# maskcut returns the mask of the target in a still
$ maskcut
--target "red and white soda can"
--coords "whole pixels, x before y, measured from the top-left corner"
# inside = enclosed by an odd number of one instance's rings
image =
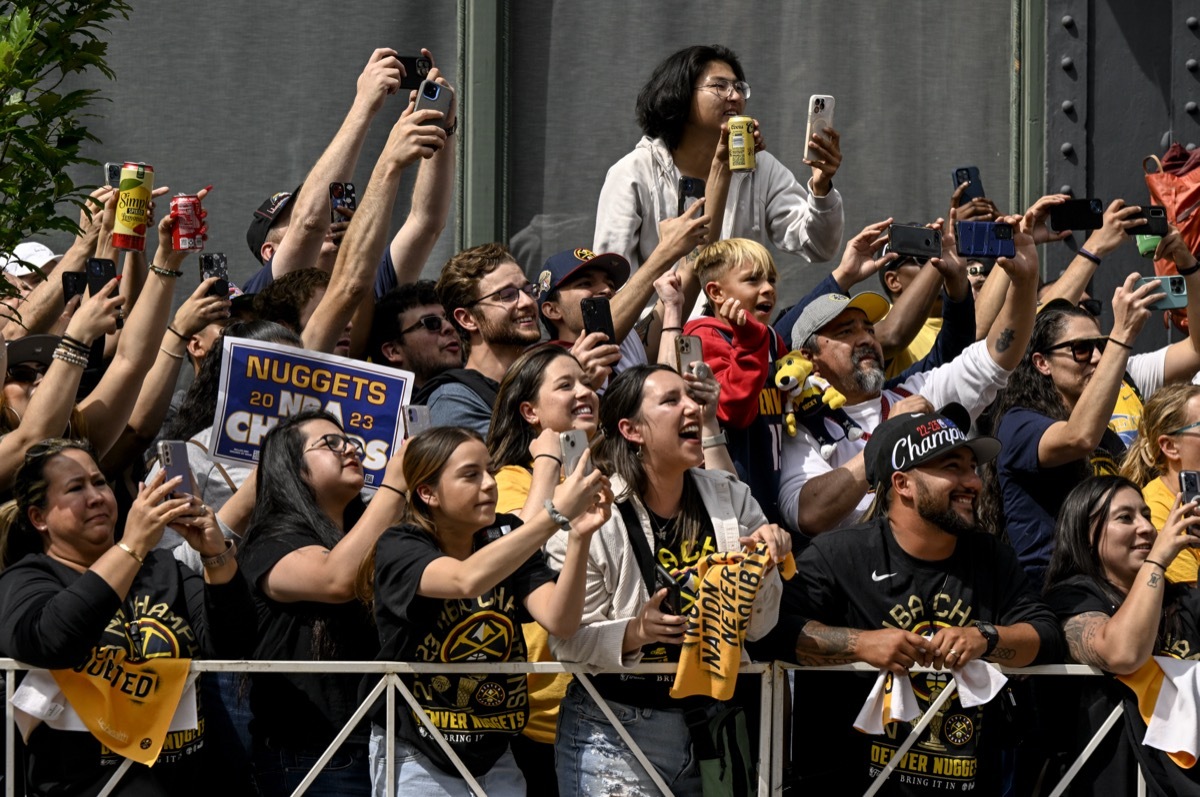
[[[201,232],[203,225],[202,211],[200,199],[195,195],[178,194],[171,199],[170,214],[175,220],[173,231],[173,247],[175,251],[198,250],[204,250],[204,239]]]

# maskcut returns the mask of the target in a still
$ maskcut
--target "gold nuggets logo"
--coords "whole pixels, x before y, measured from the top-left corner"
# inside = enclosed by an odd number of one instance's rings
[[[506,691],[498,683],[491,681],[482,683],[475,693],[474,697],[477,703],[485,707],[494,708],[503,704],[506,696]]]
[[[539,292],[543,294],[549,290],[552,279],[552,272],[548,269],[542,271],[539,276],[538,284]]]
[[[590,249],[580,248],[573,251],[574,256],[581,261],[585,261],[593,259],[595,255]]]
[[[147,660],[160,657],[177,658],[183,657],[180,641],[172,629],[157,619],[143,616],[132,623],[127,624],[126,632],[131,643],[130,648],[136,660]]]
[[[955,746],[961,746],[966,744],[973,738],[974,726],[970,718],[961,714],[955,714],[946,718],[943,725],[943,738]]]
[[[450,630],[441,649],[441,660],[448,663],[478,661],[503,661],[507,659],[513,638],[513,626],[509,618],[497,612],[483,611],[471,615]]]

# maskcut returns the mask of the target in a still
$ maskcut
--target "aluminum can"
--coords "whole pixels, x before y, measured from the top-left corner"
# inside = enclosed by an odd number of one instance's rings
[[[730,169],[734,171],[754,171],[756,167],[754,132],[754,122],[752,118],[747,116],[736,116],[730,118],[727,123],[729,139],[728,145]]]
[[[152,166],[142,163],[125,162],[122,166],[119,187],[119,194],[114,223],[113,238],[114,247],[121,250],[144,251],[147,222],[149,218],[151,197],[154,180],[154,171]]]
[[[180,194],[173,197],[170,204],[170,214],[175,220],[173,231],[173,247],[174,251],[203,250],[204,242],[202,235],[203,219],[200,199],[195,195]]]

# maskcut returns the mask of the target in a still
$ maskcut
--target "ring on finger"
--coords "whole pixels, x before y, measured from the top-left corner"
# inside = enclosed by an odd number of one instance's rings
[[[950,649],[947,654],[947,658],[952,657],[958,657],[959,653],[954,649]]]

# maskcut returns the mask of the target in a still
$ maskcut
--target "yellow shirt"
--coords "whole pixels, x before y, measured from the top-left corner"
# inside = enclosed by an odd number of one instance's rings
[[[570,674],[529,674],[528,681],[529,720],[522,733],[534,741],[552,745],[555,741],[559,705],[571,680]],[[523,508],[531,487],[532,473],[523,466],[505,466],[496,473],[498,492],[497,513],[515,513]],[[528,660],[532,662],[555,661],[549,649],[547,631],[537,622],[523,624],[522,628],[526,644]]]
[[[912,365],[927,356],[931,351],[942,328],[943,321],[941,317],[928,319],[905,350],[901,351],[890,360],[885,370],[885,374],[888,379],[897,376]]]
[[[1161,531],[1174,504],[1177,495],[1157,476],[1149,482],[1142,490],[1143,497],[1151,511],[1151,520],[1157,530]],[[1196,584],[1200,562],[1200,549],[1188,547],[1182,550],[1170,564],[1166,572],[1167,579],[1173,583]]]

